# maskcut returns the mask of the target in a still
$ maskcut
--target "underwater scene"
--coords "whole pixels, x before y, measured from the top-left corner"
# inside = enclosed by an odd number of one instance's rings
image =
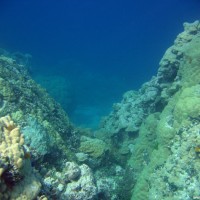
[[[28,0],[1,0],[0,5],[0,143],[0,200],[189,200],[200,199],[200,1],[176,0],[161,1],[109,0],[96,1],[92,0],[38,1]]]

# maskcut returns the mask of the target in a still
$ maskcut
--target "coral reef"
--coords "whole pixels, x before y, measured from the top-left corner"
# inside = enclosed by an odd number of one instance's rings
[[[168,200],[175,199],[192,199],[196,196],[199,196],[199,187],[198,166],[199,152],[198,135],[200,120],[200,98],[199,94],[200,62],[200,22],[196,21],[193,23],[184,23],[184,31],[178,35],[173,45],[166,52],[161,60],[157,75],[148,82],[144,84],[139,91],[130,91],[125,94],[121,102],[113,105],[113,110],[110,115],[104,118],[101,124],[101,128],[95,132],[95,135],[110,145],[110,158],[112,162],[123,163],[132,170],[132,176],[134,176],[132,188],[133,190],[132,199],[142,200],[145,199],[164,199]]]
[[[70,122],[66,114],[58,104],[47,94],[45,90],[35,83],[28,74],[28,72],[22,61],[15,60],[15,57],[6,52],[0,53],[0,116],[10,115],[13,120],[19,125],[22,135],[9,117],[3,118],[2,127],[9,121],[10,125],[14,127],[12,134],[5,135],[7,139],[5,143],[3,132],[0,145],[1,147],[0,155],[1,189],[1,199],[36,199],[34,198],[45,199],[47,196],[49,199],[62,198],[96,199],[98,191],[93,174],[89,167],[83,163],[88,163],[92,166],[99,166],[98,160],[104,160],[107,149],[106,143],[101,140],[87,137],[80,145],[81,135],[87,135],[84,130],[75,128]],[[71,161],[78,161],[80,166],[72,162],[68,165],[65,165],[67,159],[68,163]],[[8,191],[11,187],[12,192]]]
[[[99,139],[86,137],[87,136],[82,136],[81,139],[80,147],[79,149],[80,151],[89,155],[94,158],[99,158],[103,156],[108,149],[107,145],[106,144],[106,143]]]
[[[200,68],[200,63],[198,59],[200,52],[200,46],[198,45],[200,40],[200,29],[199,22],[197,21],[192,24],[184,23],[185,30],[183,33],[179,34],[173,46],[169,48],[160,63],[160,67],[157,75],[159,83],[164,85],[160,96],[165,99],[163,101],[168,103],[163,109],[160,115],[154,135],[157,142],[157,147],[151,150],[149,157],[149,161],[138,176],[136,184],[134,187],[132,199],[158,199],[192,199],[194,196],[199,195],[197,191],[199,187],[197,183],[198,181],[198,177],[196,169],[193,167],[196,162],[194,149],[195,141],[190,130],[190,127],[194,128],[199,122],[200,111],[199,110],[199,86]],[[184,130],[185,136],[181,136],[183,131]],[[190,174],[191,170],[194,174]],[[197,177],[194,180],[193,176]],[[189,153],[191,148],[191,154]]]
[[[200,21],[189,24],[184,22],[184,31],[178,35],[174,43],[166,52],[161,60],[157,75],[143,85],[139,91],[129,91],[125,93],[121,102],[113,105],[113,111],[103,119],[100,129],[92,133],[84,129],[76,128],[71,124],[66,114],[58,104],[39,86],[30,78],[24,63],[29,62],[19,53],[12,56],[0,49],[0,177],[0,199],[39,199],[98,200],[109,200],[128,199],[141,200],[148,199],[152,200],[161,199],[165,200],[186,199],[193,199],[200,196],[199,188],[200,188],[199,166],[200,152],[200,81]],[[15,123],[21,127],[16,126]]]
[[[192,24],[184,23],[185,31],[179,35],[175,41],[175,44],[167,50],[160,62],[160,65],[157,76],[152,78],[149,82],[145,83],[138,92],[136,91],[130,91],[125,93],[121,102],[113,105],[113,110],[109,116],[105,117],[101,124],[101,129],[96,132],[102,137],[106,134],[112,136],[113,134],[117,134],[121,130],[128,132],[137,132],[139,129],[143,121],[150,113],[162,111],[164,107],[168,103],[169,99],[179,90],[182,85],[188,84],[197,83],[200,75],[199,72],[199,60],[198,56],[199,48],[199,30],[200,28],[199,21],[197,21]],[[190,66],[188,69],[188,63]]]
[[[22,167],[23,163],[24,152],[23,149],[24,139],[21,134],[20,135],[19,129],[10,118],[9,115],[8,117],[4,117],[0,118],[1,130],[1,135],[0,154],[2,158],[6,158],[8,157],[10,162],[9,164],[14,166],[19,169]],[[3,172],[3,171],[2,167],[0,171]]]
[[[80,200],[85,199],[92,200],[97,199],[97,189],[95,184],[93,175],[90,169],[87,165],[84,164],[79,166],[76,164],[72,162],[66,162],[65,166],[64,166],[62,171],[58,172],[59,171],[51,171],[51,173],[48,173],[44,179],[43,184],[47,194],[48,194],[50,198],[54,197],[60,199],[64,199],[73,200],[75,199]],[[54,188],[53,193],[52,192],[52,188]]]
[[[16,126],[9,116],[0,118],[0,130],[1,128],[0,137],[0,178],[1,176],[0,185],[0,199],[23,199],[28,200],[35,199],[40,191],[41,185],[39,181],[36,177],[30,164],[30,160],[26,158],[26,152],[24,148],[24,139],[20,132],[19,127]]]
[[[21,126],[22,131],[24,131],[26,145],[27,145],[38,155],[44,155],[48,150],[48,154],[54,153],[54,150],[65,152],[67,156],[71,157],[73,154],[71,150],[74,144],[75,138],[77,138],[75,129],[69,121],[68,117],[59,104],[54,101],[47,93],[47,92],[34,82],[29,75],[25,65],[23,65],[14,60],[15,57],[7,57],[7,54],[2,54],[0,57],[0,116],[10,115],[15,122]],[[39,140],[38,135],[40,134],[40,143],[42,145],[45,141],[41,141],[49,138],[48,143],[46,140],[46,145],[40,146],[40,148],[34,144]],[[29,135],[32,131],[31,142]],[[55,148],[48,148],[52,146]],[[42,149],[41,148],[46,148],[46,150]],[[39,133],[38,131],[42,131]]]
[[[200,168],[199,161],[199,157],[197,156],[197,152],[195,152],[195,148],[198,144],[199,146],[200,136],[199,132],[200,128],[200,124],[194,124],[196,123],[190,125],[190,127],[180,130],[178,134],[173,138],[173,141],[171,141],[170,148],[171,153],[164,164],[159,168],[156,169],[151,175],[149,182],[149,200],[158,199],[168,200],[171,199],[194,199],[195,195],[196,197],[200,196],[200,190],[199,192],[200,184],[200,179],[199,172]]]
[[[99,136],[102,137],[106,134],[106,137],[110,136],[110,137],[116,134],[122,130],[122,131],[127,132],[133,132],[133,134],[138,132],[139,128],[142,123],[143,119],[150,113],[156,109],[155,107],[158,100],[157,97],[160,95],[159,90],[157,86],[152,83],[149,83],[148,88],[147,86],[143,86],[143,88],[138,92],[134,91],[130,91],[124,94],[122,102],[113,105],[113,110],[110,115],[103,120],[101,124],[101,129],[96,132],[97,135],[101,135]]]
[[[29,147],[31,149],[32,155],[35,159],[40,158],[45,155],[49,153],[54,144],[53,138],[50,137],[44,127],[39,123],[38,123],[36,119],[30,116],[27,118],[27,122],[26,126],[23,127],[22,130],[25,140],[26,143]]]

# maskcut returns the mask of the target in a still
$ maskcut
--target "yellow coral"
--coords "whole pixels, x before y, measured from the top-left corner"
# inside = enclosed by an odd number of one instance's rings
[[[0,118],[1,131],[0,136],[1,145],[0,143],[0,153],[2,156],[3,157],[8,157],[15,166],[20,169],[23,165],[24,152],[23,149],[22,145],[24,144],[24,140],[23,137],[20,132],[19,127],[17,127],[11,119],[10,116],[8,116]]]
[[[24,142],[24,139],[20,132],[20,128],[16,126],[9,116],[0,118],[0,153],[1,157],[0,158],[3,163],[8,166],[12,166],[14,170],[16,170],[21,176],[25,177],[21,180],[9,191],[8,186],[5,178],[0,181],[0,200],[3,199],[22,200],[20,199],[29,200],[36,199],[36,198],[40,191],[41,185],[39,181],[35,176],[32,169],[30,161],[27,156],[23,146]],[[5,170],[2,164],[2,168],[0,165],[0,176],[3,176],[4,170]]]

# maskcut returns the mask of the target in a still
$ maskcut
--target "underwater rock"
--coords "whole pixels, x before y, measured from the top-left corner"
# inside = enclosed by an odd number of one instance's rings
[[[120,166],[113,163],[110,167],[105,165],[101,169],[96,171],[95,173],[96,183],[98,191],[98,199],[107,200],[130,199],[130,189],[134,178],[132,173],[127,173],[128,171]]]
[[[121,102],[113,105],[113,109],[109,116],[105,117],[100,125],[100,129],[95,132],[95,136],[99,139],[103,140],[109,147],[108,161],[104,162],[112,168],[115,163],[123,164],[129,169],[128,176],[124,176],[129,184],[128,191],[132,193],[132,200],[155,199],[192,199],[199,196],[199,178],[198,174],[199,168],[199,141],[200,107],[200,90],[199,86],[200,72],[200,22],[196,21],[193,23],[184,23],[184,31],[178,35],[173,45],[166,52],[161,60],[157,75],[153,77],[149,82],[143,84],[139,91],[129,91],[124,94]],[[113,191],[113,196],[118,193],[118,197],[126,197],[125,187],[123,192],[121,189],[121,196],[118,191]],[[107,174],[108,179],[112,177],[111,172],[109,170],[103,175]],[[113,198],[108,194],[106,198]],[[96,173],[102,170],[98,169]],[[120,182],[116,182],[117,186]]]
[[[81,171],[78,165],[72,162],[67,162],[66,165],[66,171],[65,175],[67,179],[67,180],[72,181],[76,180],[80,177],[81,173]]]
[[[97,181],[98,195],[100,199],[106,199],[117,200],[117,195],[115,193],[117,183],[116,182],[114,178],[109,177],[105,177],[101,178],[99,176],[99,179]]]
[[[34,156],[34,159],[40,158],[47,154],[47,153],[51,152],[51,149],[54,145],[54,141],[47,132],[43,126],[39,123],[38,123],[36,119],[30,116],[28,116],[27,121],[27,125],[22,128],[22,132],[24,136],[26,144],[28,145],[32,152],[32,156]]]
[[[56,171],[52,171],[45,176],[43,183],[43,187],[46,194],[49,198],[63,199],[72,200],[77,199],[75,200],[80,200],[85,199],[92,200],[96,199],[97,195],[97,189],[92,172],[88,166],[84,164],[79,166],[73,162],[67,162],[63,168],[60,172]]]
[[[137,175],[137,180],[133,190],[132,199],[142,200],[147,198],[152,199],[192,199],[199,196],[199,181],[198,170],[199,166],[195,151],[195,146],[198,146],[199,136],[200,113],[199,104],[199,92],[200,62],[199,58],[200,54],[200,25],[199,20],[191,24],[185,23],[184,26],[185,29],[183,33],[179,34],[173,46],[167,50],[160,63],[160,67],[158,71],[157,79],[162,89],[160,95],[163,102],[168,102],[160,111],[157,125],[152,138],[156,141],[154,148],[149,151],[148,161],[141,171]],[[138,142],[138,148],[135,144],[135,152],[139,151],[141,144],[149,146],[142,134],[139,133]],[[141,157],[136,158],[128,162],[135,172],[141,164],[136,164]]]
[[[75,181],[71,181],[71,182],[67,184],[66,191],[65,189],[64,195],[67,199],[72,200],[76,199],[77,200],[87,199],[88,200],[92,200],[96,199],[97,195],[97,189],[94,183],[94,178],[89,167],[86,165],[84,164],[80,166],[79,167],[81,174],[81,176]]]
[[[113,110],[110,114],[109,116],[105,117],[101,123],[101,127],[99,131],[98,129],[96,132],[97,137],[101,138],[108,137],[112,137],[117,134],[121,132],[128,133],[137,134],[137,133],[142,122],[146,117],[149,114],[156,111],[160,109],[158,105],[160,102],[160,97],[159,99],[160,92],[160,88],[155,79],[153,78],[151,81],[143,85],[141,89],[138,92],[134,91],[129,91],[124,94],[121,103],[114,104],[113,106]]]

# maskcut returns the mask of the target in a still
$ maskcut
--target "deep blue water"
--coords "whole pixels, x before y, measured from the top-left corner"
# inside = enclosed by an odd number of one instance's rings
[[[0,7],[0,47],[12,52],[17,51],[29,53],[33,56],[32,61],[32,72],[34,76],[39,75],[54,75],[61,76],[66,79],[70,83],[69,96],[71,100],[67,110],[72,120],[78,124],[84,124],[91,127],[95,127],[98,123],[100,117],[108,113],[113,102],[119,101],[124,92],[131,89],[138,89],[142,83],[149,80],[156,72],[158,68],[158,63],[166,49],[172,44],[177,34],[183,30],[182,24],[186,21],[192,22],[200,18],[200,0],[156,0],[152,1],[148,0],[142,0],[138,1],[132,0],[62,0],[58,1],[54,0],[43,1],[31,0],[1,0]]]

